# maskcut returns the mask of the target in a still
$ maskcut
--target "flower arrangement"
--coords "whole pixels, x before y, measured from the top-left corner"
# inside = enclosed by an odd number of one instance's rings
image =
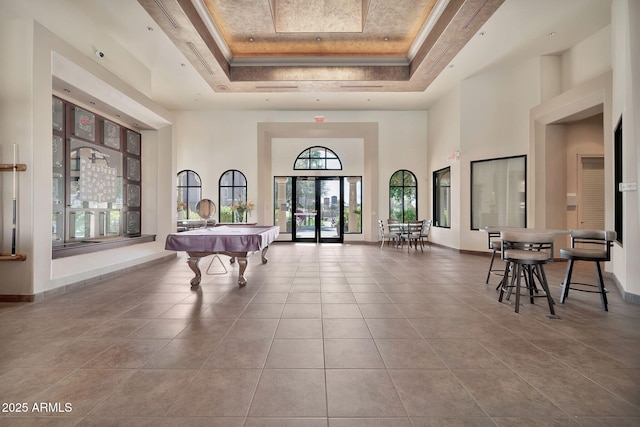
[[[178,198],[177,203],[177,209],[178,211],[182,211],[186,206],[186,202],[185,204],[180,198]]]
[[[243,221],[244,219],[245,212],[250,215],[253,210],[255,206],[252,201],[243,201],[242,199],[238,199],[238,201],[232,204],[232,210],[237,212],[240,221]]]

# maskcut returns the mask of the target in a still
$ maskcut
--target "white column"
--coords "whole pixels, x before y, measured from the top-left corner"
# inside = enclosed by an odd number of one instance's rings
[[[360,181],[360,177],[349,177],[348,181],[350,185],[349,196],[349,211],[348,222],[349,220],[348,228],[349,232],[357,232],[358,219],[356,211],[357,205],[357,185]]]
[[[279,209],[278,214],[277,224],[280,228],[281,232],[291,231],[287,229],[287,207],[286,188],[286,184],[289,178],[283,177],[276,177],[275,179],[278,185],[278,199],[277,201]]]

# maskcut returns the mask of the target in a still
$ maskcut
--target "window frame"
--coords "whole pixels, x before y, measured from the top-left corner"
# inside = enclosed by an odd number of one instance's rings
[[[176,177],[177,181],[176,186],[177,195],[176,200],[176,208],[178,212],[185,211],[185,218],[177,218],[180,220],[199,219],[199,216],[195,218],[196,211],[195,206],[202,198],[202,181],[198,173],[189,169],[185,169],[177,173]],[[190,189],[197,189],[197,196],[195,201],[191,201],[189,194],[191,193]],[[182,174],[186,174],[186,185],[180,185],[180,179]],[[190,185],[190,176],[195,177],[199,185]],[[180,192],[182,189],[186,189],[187,199],[186,201],[181,197]],[[180,204],[183,203],[185,209],[180,209]],[[192,205],[192,209],[188,208]]]
[[[338,155],[334,151],[327,147],[323,146],[313,146],[305,149],[294,159],[293,170],[342,170],[342,163]],[[311,160],[322,160],[322,167],[311,167]],[[328,160],[337,160],[339,167],[336,168],[332,167],[327,167],[328,164]],[[324,150],[324,155],[320,157],[312,157],[312,152],[316,152],[319,150]],[[298,165],[299,161],[307,161],[307,167],[299,167]],[[307,156],[303,155],[307,152]],[[332,156],[328,156],[330,152]]]
[[[622,247],[623,241],[623,230],[624,218],[623,209],[624,207],[623,194],[620,188],[620,184],[624,181],[623,168],[623,118],[622,114],[614,131],[614,214],[614,229],[616,232],[616,240]]]
[[[342,235],[349,235],[363,234],[362,227],[362,181],[363,177],[359,175],[339,176],[341,182],[343,197],[342,203],[343,208]],[[286,178],[285,189],[286,194],[284,198],[286,201],[285,209],[286,215],[286,229],[279,232],[282,234],[292,234],[293,207],[292,203],[293,197],[293,182],[300,176],[278,175],[273,177],[274,193],[274,198],[273,223],[277,225],[279,220],[278,216],[282,206],[279,206],[278,201],[279,194],[278,185],[278,179]],[[358,178],[357,198],[357,202],[360,212],[356,212],[358,219],[357,231],[350,232],[348,229],[348,216],[349,212],[347,208],[349,202],[346,195],[351,190],[346,187],[350,186],[349,178]]]
[[[433,172],[433,220],[432,224],[434,227],[445,228],[451,228],[451,166],[446,167]],[[448,192],[446,211],[448,214],[446,224],[442,225],[440,221],[440,189],[447,188]],[[449,174],[449,185],[442,185],[441,182],[442,178],[445,174]]]
[[[230,216],[231,221],[222,221],[223,211],[225,211],[224,215],[227,216],[226,209],[232,207],[235,200],[241,201],[247,204],[248,198],[248,185],[246,177],[242,171],[235,169],[228,169],[220,175],[218,182],[218,219],[220,223],[228,222],[226,223],[246,222],[244,221],[236,221],[236,215],[233,214],[233,210],[231,211]],[[223,196],[223,190],[231,188],[231,204],[224,203],[222,202]],[[225,176],[231,172],[231,181],[232,185],[223,185],[222,183]],[[244,185],[236,185],[237,174],[239,174],[244,182]],[[236,189],[240,189],[239,193],[240,197],[236,200]]]
[[[525,228],[527,227],[527,194],[528,190],[527,155],[523,155],[507,156],[508,157],[494,158],[470,161],[470,230],[479,230],[487,226],[509,226]],[[495,223],[476,226],[474,222],[474,210],[476,193],[474,189],[475,185],[474,178],[474,166],[484,163],[493,162],[507,162],[516,159],[522,159],[522,171],[524,186],[524,191],[522,192],[523,201],[517,202],[523,206],[519,209],[522,210],[522,226],[510,224],[507,220],[507,223],[498,219]],[[500,169],[497,163],[492,169],[496,171]],[[495,190],[491,193],[495,195]],[[502,217],[508,217],[508,211],[507,215]]]
[[[95,241],[106,237],[115,242],[135,238],[148,238],[142,235],[142,197],[143,191],[142,168],[142,133],[111,120],[101,113],[78,105],[74,101],[52,95],[52,204],[51,237],[52,259],[100,250],[108,245]],[[83,158],[79,153],[90,149],[92,156],[104,155],[91,160],[104,161],[103,167],[81,167]],[[103,188],[90,184],[83,187],[82,179],[90,180],[89,176],[97,178]],[[91,217],[96,218],[95,234],[86,225]],[[105,160],[110,157],[119,159],[112,164]],[[100,199],[100,193],[107,194],[106,199]],[[86,195],[78,195],[84,190]]]
[[[406,169],[399,169],[390,176],[389,181],[389,213],[388,218],[396,218],[402,223],[406,223],[407,221],[419,218],[418,205],[418,181],[414,173]],[[400,199],[402,202],[402,211],[401,218],[397,218],[392,215],[393,210],[392,197],[392,188],[400,188]],[[407,193],[406,188],[414,188],[415,218],[411,218],[407,213],[406,204]],[[402,173],[401,186],[391,185],[394,178],[398,173]],[[408,175],[412,178],[414,185],[405,185],[406,179],[405,175]]]

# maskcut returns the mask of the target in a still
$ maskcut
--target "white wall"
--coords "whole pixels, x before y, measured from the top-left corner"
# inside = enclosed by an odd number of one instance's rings
[[[633,0],[614,0],[612,7],[612,35],[613,93],[612,124],[606,131],[613,132],[619,118],[623,117],[623,182],[638,182],[640,166],[640,72],[640,31],[637,24],[640,20],[640,2]],[[640,264],[638,260],[640,256],[640,199],[637,191],[623,192],[623,246],[614,246],[613,274],[624,286],[626,291],[635,295],[634,299],[640,303]]]
[[[428,171],[435,171],[450,166],[451,170],[451,199],[450,228],[433,227],[430,236],[430,240],[449,247],[460,248],[461,210],[460,195],[461,187],[461,165],[459,161],[448,161],[451,154],[460,150],[460,88],[456,87],[444,96],[429,110],[428,145]],[[433,197],[432,190],[432,177],[430,176],[429,206],[431,210]]]
[[[261,178],[258,174],[258,162],[268,162],[271,171],[271,157],[258,159],[257,135],[259,123],[312,123],[315,115],[325,115],[325,124],[316,124],[319,130],[332,123],[377,123],[378,130],[379,167],[375,176],[379,190],[377,206],[372,207],[369,213],[383,219],[388,217],[388,186],[390,176],[399,169],[408,169],[415,173],[418,181],[419,201],[419,216],[426,218],[430,217],[429,204],[430,193],[427,169],[427,117],[424,111],[274,111],[217,111],[199,112],[178,112],[177,123],[178,153],[177,171],[191,169],[198,173],[202,179],[203,196],[218,201],[218,181],[221,174],[228,169],[238,169],[244,173],[248,181],[248,199],[259,201],[258,192]],[[377,228],[373,234],[368,226],[365,240],[377,240]],[[265,203],[273,203],[272,189]],[[272,215],[265,214],[264,221],[272,221]],[[258,212],[264,212],[264,206],[255,206]],[[363,179],[363,194],[368,183]],[[363,211],[363,222],[368,214]]]
[[[562,90],[566,91],[607,72],[611,69],[611,59],[609,53],[611,49],[611,26],[607,26],[590,37],[584,40],[562,55]]]
[[[33,293],[33,237],[31,212],[33,200],[30,189],[33,181],[33,149],[30,143],[33,139],[33,129],[31,125],[33,110],[31,95],[33,91],[32,74],[33,39],[33,23],[25,20],[0,21],[0,58],[11,58],[10,62],[3,59],[0,77],[0,145],[0,163],[13,163],[13,144],[17,145],[18,158],[17,163],[26,163],[29,171],[17,173],[18,226],[17,243],[17,252],[27,254],[28,258],[23,262],[0,262],[0,277],[2,277],[2,291],[8,294]],[[0,251],[6,254],[11,253],[12,239],[12,219],[13,174],[8,172],[0,173],[1,186],[0,209],[2,229]]]
[[[530,167],[532,161],[529,151],[529,110],[540,101],[540,64],[538,58],[532,58],[466,79],[461,83],[460,132],[461,146],[460,165],[461,169],[460,184],[461,226],[460,233],[461,249],[481,251],[487,249],[486,233],[480,231],[470,231],[470,161],[506,157],[527,154],[527,159]],[[533,177],[528,168],[528,207],[531,202],[531,193]],[[528,214],[528,226],[533,226],[531,216]]]

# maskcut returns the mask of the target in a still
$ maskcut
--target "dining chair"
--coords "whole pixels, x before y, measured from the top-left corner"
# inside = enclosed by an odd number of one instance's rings
[[[506,264],[500,288],[499,302],[502,302],[506,291],[508,301],[513,291],[516,295],[515,312],[519,314],[521,287],[521,279],[524,278],[532,305],[535,297],[546,297],[551,315],[555,315],[554,302],[550,292],[543,265],[553,261],[554,233],[535,233],[509,232],[501,232],[502,250],[502,258]],[[538,295],[538,290],[535,284],[536,277],[544,291],[544,295]],[[509,271],[512,275],[509,281]]]
[[[401,241],[402,232],[402,228],[399,221],[393,218],[389,218],[387,221],[387,225],[388,233],[385,234],[388,246],[392,241],[395,242],[395,246],[398,247]],[[382,228],[384,234],[384,225],[381,219],[380,221],[380,225]]]
[[[569,260],[563,286],[560,302],[564,303],[568,295],[570,289],[584,292],[599,293],[603,310],[608,312],[608,303],[606,295],[608,291],[605,287],[600,263],[610,261],[611,255],[611,247],[617,236],[616,231],[592,230],[571,230],[571,248],[565,248],[560,250],[561,258]],[[593,284],[578,282],[571,282],[572,274],[575,261],[585,261],[594,262],[597,276],[597,284]],[[598,288],[594,291],[590,288]]]
[[[421,244],[424,246],[425,241],[428,245],[429,249],[431,249],[431,243],[429,239],[429,236],[432,224],[432,220],[424,220],[420,237],[421,239]]]
[[[383,220],[379,220],[379,234],[380,246],[381,250],[384,246],[385,241],[386,242],[390,242],[392,240],[397,240],[397,235],[394,234],[386,231],[385,226]]]
[[[409,220],[407,224],[406,232],[402,234],[402,245],[404,245],[404,240],[408,241],[408,249],[410,249],[413,243],[415,249],[418,250],[418,244],[420,244],[420,248],[423,253],[424,243],[422,239],[422,233],[424,221],[422,220]]]

